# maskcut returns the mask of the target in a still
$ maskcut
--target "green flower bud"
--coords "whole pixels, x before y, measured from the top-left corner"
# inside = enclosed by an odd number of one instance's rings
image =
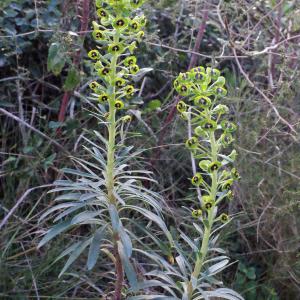
[[[138,40],[141,40],[144,36],[145,35],[144,31],[139,31],[136,36]]]
[[[128,115],[124,115],[126,116],[122,117],[122,121],[125,123],[128,123],[132,121],[132,116]]]
[[[132,42],[128,47],[128,48],[131,54],[133,54],[134,50],[137,48],[137,44],[136,41]]]
[[[203,66],[199,66],[197,67],[196,67],[192,69],[191,70],[192,73],[204,73],[205,75],[205,68]]]
[[[130,28],[135,32],[138,32],[141,26],[140,23],[135,20],[132,20],[130,24]]]
[[[218,77],[216,81],[214,82],[213,86],[216,90],[217,87],[223,87],[225,84],[225,78],[223,76],[219,76],[221,77]]]
[[[192,212],[192,216],[197,219],[201,217],[202,215],[203,214],[201,209],[196,209],[198,210],[193,210]]]
[[[213,113],[220,114],[218,115],[227,114],[229,112],[229,108],[225,105],[221,104],[219,104],[213,109]]]
[[[92,34],[94,39],[98,41],[103,40],[105,40],[105,35],[103,31],[99,30],[94,30]]]
[[[210,165],[209,163],[208,170],[209,172],[213,172],[218,170],[221,166],[221,163],[217,161],[212,162]]]
[[[233,184],[233,179],[228,179],[230,180],[227,180],[223,183],[221,187],[222,191],[225,191],[230,190]]]
[[[220,75],[220,71],[217,69],[211,69],[210,73],[211,77],[213,80],[217,80]]]
[[[210,202],[212,202],[212,197],[208,195],[203,195],[202,197],[202,201],[205,203]]]
[[[126,95],[132,95],[133,94],[135,90],[133,86],[131,85],[129,85],[125,87],[125,91]]]
[[[109,5],[117,8],[118,9],[122,9],[124,5],[125,4],[123,0],[106,0],[106,3],[107,1]]]
[[[100,19],[101,23],[105,22],[104,23],[108,21],[109,17],[109,14],[108,13],[105,9],[101,8],[97,10],[97,14]]]
[[[223,179],[227,179],[231,177],[231,173],[229,171],[225,170],[223,170],[221,174],[221,178]]]
[[[124,46],[120,43],[112,43],[114,44],[110,44],[108,48],[108,52],[112,54],[120,54],[124,52]]]
[[[211,161],[207,160],[202,160],[199,162],[199,166],[202,170],[207,171],[208,169],[208,167],[211,163]]]
[[[101,0],[96,0],[96,4],[95,2],[97,8],[101,8],[102,6],[103,1]]]
[[[227,132],[231,133],[235,131],[236,129],[236,125],[233,123],[227,120],[223,120],[221,123],[221,126],[224,131]]]
[[[103,63],[102,65],[101,61],[97,61],[94,65],[95,70],[98,71],[103,68]]]
[[[196,82],[201,83],[205,81],[206,81],[206,74],[203,72],[198,72],[194,73],[195,72],[191,73],[193,77],[193,78]]]
[[[173,85],[175,89],[179,86],[179,82],[178,78],[174,80]]]
[[[203,196],[202,199],[204,203],[203,205],[204,209],[208,211],[209,210],[213,207],[214,203],[210,196]]]
[[[178,78],[177,76],[177,80],[181,83],[187,83],[188,80],[189,82],[189,78],[188,73],[179,73]]]
[[[222,134],[220,138],[221,142],[221,144],[225,147],[226,147],[231,144],[234,140],[231,134],[227,132],[223,134]]]
[[[125,87],[126,82],[127,81],[122,78],[116,78],[115,81],[115,85],[119,88],[123,87],[124,85]]]
[[[120,17],[116,17],[113,21],[112,26],[113,24],[113,27],[117,30],[122,31],[128,27],[128,24],[129,22],[127,18]]]
[[[222,223],[227,223],[229,220],[229,216],[227,214],[223,213],[222,213],[219,218]]]
[[[105,67],[106,68],[103,68],[98,71],[98,75],[101,77],[105,77],[109,75],[111,71],[109,68]]]
[[[215,90],[216,96],[218,97],[222,97],[226,96],[227,92],[227,90],[221,87],[217,87]]]
[[[200,137],[201,135],[202,137],[206,135],[206,131],[202,129],[202,127],[201,126],[198,126],[194,129],[194,133],[198,136]]]
[[[98,50],[91,50],[90,52],[89,50],[88,57],[94,60],[98,60],[100,58],[100,54]]]
[[[134,75],[138,73],[140,69],[139,70],[139,66],[135,64],[135,65],[130,66],[129,71],[130,69],[130,73]]]
[[[191,181],[194,186],[198,186],[199,187],[203,181],[203,179],[200,173],[196,173],[192,178]]]
[[[237,153],[235,149],[233,150],[232,151],[228,156],[231,160],[235,161],[237,157]]]
[[[205,120],[201,122],[201,126],[204,131],[215,131],[217,128],[217,123],[215,121],[208,119]]]
[[[182,112],[180,115],[180,116],[183,120],[187,121],[189,117],[189,112]]]
[[[193,137],[189,139],[186,141],[186,147],[190,149],[194,149],[197,148],[198,144],[198,139],[195,137]]]
[[[130,57],[126,57],[123,62],[123,64],[127,67],[131,66],[136,64],[137,60],[138,59],[134,56],[128,56]]]
[[[98,85],[100,84],[95,81],[94,81],[90,83],[89,86],[93,91],[94,91],[99,88],[100,85]]]
[[[103,102],[107,102],[109,98],[109,95],[107,94],[101,94],[98,98],[99,101],[103,103]]]
[[[143,26],[144,27],[146,25],[147,21],[145,16],[143,15],[139,17],[139,21],[142,27]]]
[[[116,100],[114,105],[115,107],[115,108],[119,110],[124,108],[124,103],[122,101],[118,100]]]
[[[178,111],[179,112],[181,113],[186,112],[187,108],[187,106],[185,102],[183,101],[179,101],[177,105],[176,106],[176,107]]]
[[[97,22],[93,21],[92,22],[93,29],[94,31],[99,30],[100,26]]]
[[[196,96],[198,97],[194,98],[194,104],[197,106],[199,106],[203,108],[209,108],[211,105],[211,101],[208,97],[202,96]]]
[[[239,173],[236,168],[232,168],[231,173],[232,178],[235,180],[239,180],[241,178]]]
[[[183,96],[187,96],[190,92],[190,86],[185,84],[179,84],[176,88],[177,92],[181,95]]]
[[[226,196],[229,201],[233,200],[234,196],[234,194],[232,190],[228,191],[228,193],[226,195]]]
[[[130,4],[132,8],[136,9],[138,8],[143,4],[144,0],[130,0]]]

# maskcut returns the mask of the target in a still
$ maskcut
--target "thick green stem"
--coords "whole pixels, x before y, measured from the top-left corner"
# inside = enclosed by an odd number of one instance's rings
[[[115,204],[116,200],[113,194],[114,184],[114,176],[115,154],[115,150],[116,128],[116,124],[115,109],[113,103],[113,101],[111,100],[109,112],[109,138],[107,150],[107,168],[106,172],[107,172],[106,184],[108,196],[108,199],[111,204]]]
[[[114,195],[114,182],[115,158],[116,136],[116,110],[115,106],[116,96],[116,90],[114,82],[117,74],[117,66],[118,56],[117,54],[112,57],[111,63],[111,71],[110,80],[111,84],[109,88],[111,93],[109,99],[109,113],[108,132],[109,136],[107,148],[107,156],[106,179],[106,184],[108,199],[109,203],[116,206],[116,199]],[[121,296],[124,277],[123,267],[118,250],[118,244],[119,236],[118,232],[114,232],[113,238],[115,261],[116,278],[115,287],[114,300],[121,300]],[[117,33],[113,40],[118,43],[119,37]]]
[[[197,280],[200,274],[204,264],[207,254],[209,247],[209,240],[211,233],[214,220],[214,215],[213,213],[215,206],[214,204],[208,212],[208,215],[206,221],[202,242],[199,254],[196,261],[193,273],[192,273],[190,281],[188,285],[188,299],[192,299],[193,292],[194,290],[192,284],[193,281]],[[217,189],[217,171],[213,171],[211,178],[211,193],[210,195],[212,199],[213,203],[215,203],[216,199]],[[211,155],[212,161],[217,161],[217,145],[213,131],[210,135]]]
[[[116,133],[116,109],[114,105],[116,98],[116,92],[114,82],[116,75],[117,69],[116,71],[117,65],[118,55],[114,55],[111,62],[111,93],[109,103],[109,122],[108,126],[109,134],[109,138],[107,150],[107,174],[106,183],[108,195],[108,199],[110,203],[115,204],[115,198],[113,194],[114,184],[114,173],[115,155]]]

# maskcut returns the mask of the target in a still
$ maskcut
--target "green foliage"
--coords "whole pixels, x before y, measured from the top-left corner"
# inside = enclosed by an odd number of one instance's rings
[[[234,283],[234,286],[242,292],[245,299],[250,300],[254,300],[259,297],[263,299],[274,300],[278,300],[279,298],[275,290],[267,286],[261,285],[257,282],[256,269],[253,267],[248,267],[240,261],[238,267]]]
[[[189,125],[196,135],[189,137],[185,144],[192,154],[194,159],[200,160],[199,165],[200,169],[191,179],[192,184],[197,187],[199,198],[199,207],[190,212],[191,216],[195,218],[193,225],[197,232],[198,238],[192,240],[190,235],[186,235],[183,231],[179,231],[182,242],[177,241],[174,246],[175,258],[178,268],[160,259],[160,264],[163,264],[165,271],[150,274],[155,278],[151,285],[161,287],[164,291],[161,295],[169,295],[174,299],[200,299],[204,297],[219,297],[223,299],[243,299],[239,294],[230,289],[214,287],[214,276],[224,270],[230,261],[221,248],[217,250],[216,245],[219,230],[225,225],[220,226],[219,222],[226,224],[231,218],[225,213],[219,214],[219,206],[226,200],[232,200],[231,187],[234,179],[240,178],[236,169],[228,168],[229,164],[233,162],[231,154],[226,155],[225,151],[232,141],[224,143],[224,137],[235,131],[236,126],[227,120],[228,109],[224,104],[219,104],[220,98],[225,96],[227,92],[225,88],[225,78],[220,75],[220,70],[209,68],[197,67],[186,73],[180,73],[174,82],[174,86],[178,93],[187,98],[191,104],[187,104],[181,100],[176,106],[183,120],[188,120]],[[189,248],[188,252],[182,241],[186,243]],[[202,180],[204,176],[210,178],[206,181]],[[214,251],[217,256],[211,256]]]
[[[80,78],[79,73],[77,69],[73,67],[70,67],[68,71],[68,76],[67,74],[66,80],[63,87],[65,91],[71,91],[75,89],[76,87],[80,82]]]
[[[65,66],[66,60],[66,55],[63,49],[59,43],[52,43],[49,48],[48,58],[47,65],[48,71],[52,71],[56,76],[60,74],[61,73],[64,66]]]
[[[247,80],[237,63],[258,89],[266,94],[280,115],[298,130],[299,98],[298,36],[299,26],[299,9],[296,1],[273,2],[267,1],[240,1],[238,7],[234,1],[198,1],[148,0],[142,8],[147,18],[145,41],[138,42],[139,52],[135,54],[140,70],[124,79],[139,85],[142,78],[141,90],[129,99],[121,99],[127,111],[118,111],[118,155],[131,156],[122,151],[125,143],[141,150],[128,164],[127,170],[153,170],[156,183],[138,178],[135,184],[140,196],[142,186],[151,191],[161,191],[157,201],[163,206],[160,215],[166,227],[148,220],[154,216],[144,217],[142,208],[155,211],[132,195],[128,204],[138,207],[139,211],[129,209],[116,211],[132,243],[132,254],[128,261],[137,273],[139,287],[148,293],[131,291],[128,279],[124,281],[122,292],[124,298],[145,299],[165,297],[170,294],[169,285],[175,286],[173,299],[181,295],[183,277],[189,282],[190,267],[194,265],[197,258],[195,247],[200,248],[204,231],[209,225],[206,220],[200,221],[207,214],[201,207],[194,191],[210,178],[197,168],[195,178],[191,175],[190,152],[181,145],[187,133],[186,125],[179,116],[169,118],[170,112],[174,112],[174,96],[171,83],[178,73],[188,68],[199,29],[205,19],[203,14],[208,10],[208,17],[198,53],[197,64],[221,69],[226,81],[227,96],[221,102],[229,108],[228,118],[238,126],[237,132],[221,139],[222,143],[227,144],[233,140],[238,153],[236,164],[243,180],[232,186],[235,201],[224,201],[218,208],[218,217],[226,212],[231,216],[241,212],[225,227],[213,247],[222,250],[223,259],[205,264],[201,278],[215,289],[221,288],[220,281],[237,291],[246,299],[297,299],[300,272],[299,257],[299,200],[299,139],[278,117],[266,100]],[[108,103],[99,103],[94,94],[85,91],[86,83],[100,82],[91,61],[86,59],[87,49],[96,49],[108,59],[108,46],[96,41],[100,49],[91,45],[92,34],[79,33],[83,14],[82,5],[75,6],[69,1],[54,1],[2,0],[0,4],[0,107],[7,111],[46,135],[49,139],[1,113],[0,190],[0,216],[1,222],[29,188],[50,183],[61,178],[78,184],[86,170],[68,157],[81,158],[90,163],[99,165],[81,145],[92,148],[87,139],[104,149],[108,135],[104,124],[108,123]],[[44,188],[28,193],[1,229],[0,258],[0,299],[49,298],[112,299],[115,280],[113,254],[107,242],[110,236],[101,225],[75,224],[36,252],[36,247],[56,216],[73,208],[70,219],[85,211],[86,206],[75,209],[80,200],[62,200],[54,203],[54,198],[71,191],[47,194]],[[58,75],[47,69],[48,54],[52,44],[59,44],[58,58],[66,61]],[[67,84],[70,97],[65,122],[57,122],[69,70],[77,70],[77,74],[72,71]],[[228,263],[226,251],[236,263],[226,265],[225,270],[207,278],[209,266]],[[127,250],[118,243],[131,282],[136,281],[126,257]],[[38,223],[40,215],[59,204],[70,205],[53,212]],[[78,254],[81,248],[81,253],[61,277],[57,278],[67,261]],[[194,128],[194,135],[201,141],[203,130],[201,125]],[[166,228],[172,232],[173,246],[163,232]],[[95,18],[95,7],[91,0],[89,19]],[[95,170],[88,166],[99,177],[104,178],[105,169]],[[90,220],[96,210],[94,206],[88,206]],[[62,167],[73,170],[76,174],[61,171]],[[105,211],[105,221],[110,222],[111,215]],[[94,136],[93,130],[100,131],[101,137]],[[75,218],[74,222],[85,218],[84,214]],[[229,158],[237,154],[224,151]],[[106,160],[107,151],[99,150]],[[103,116],[101,125],[95,117]],[[62,147],[58,149],[52,142],[58,142]],[[185,101],[186,109],[193,103]],[[80,54],[78,62],[76,56],[78,49]],[[89,242],[92,233],[96,238]],[[234,57],[233,46],[238,57]],[[222,106],[216,110],[224,111]]]
[[[59,276],[63,275],[88,247],[87,269],[91,270],[96,264],[100,249],[100,245],[103,244],[101,251],[107,254],[114,253],[115,257],[112,261],[115,265],[117,285],[123,287],[123,269],[133,291],[137,291],[138,276],[131,260],[134,251],[133,242],[136,238],[131,238],[127,223],[126,215],[132,213],[138,213],[155,224],[165,233],[171,244],[172,238],[161,216],[162,199],[158,194],[140,185],[140,180],[147,181],[155,181],[149,177],[150,172],[143,170],[130,170],[128,164],[133,157],[139,153],[131,153],[132,146],[127,148],[123,145],[124,135],[124,118],[116,120],[116,112],[125,105],[120,99],[131,97],[134,93],[134,87],[128,84],[128,78],[137,73],[139,69],[136,63],[136,59],[132,54],[136,47],[135,40],[140,38],[141,34],[128,24],[136,24],[140,30],[145,23],[144,16],[130,17],[135,7],[140,5],[131,0],[130,4],[109,2],[109,8],[103,9],[100,2],[96,3],[101,24],[105,26],[105,30],[99,31],[103,26],[93,21],[94,30],[93,35],[96,41],[101,40],[108,53],[104,55],[95,49],[88,52],[88,56],[94,61],[95,75],[97,74],[101,82],[94,81],[89,85],[93,92],[90,99],[100,102],[97,111],[93,113],[101,126],[107,129],[108,139],[99,132],[94,131],[93,141],[85,137],[87,144],[85,148],[88,154],[95,162],[76,157],[72,158],[77,169],[64,169],[64,174],[71,174],[76,176],[75,180],[59,180],[54,183],[57,187],[50,192],[66,192],[55,199],[58,204],[48,210],[41,216],[40,221],[54,213],[58,213],[54,219],[55,225],[48,230],[37,247],[41,247],[62,233],[83,225],[89,227],[89,233],[87,237],[71,245],[60,254],[56,261],[68,255],[69,257]],[[49,49],[48,68],[54,72],[60,73],[64,63],[60,59],[59,45],[53,43]],[[77,85],[76,70],[70,70],[64,87],[66,90]],[[102,110],[108,103],[108,117]],[[120,56],[125,52],[125,46],[129,51],[127,57]],[[119,299],[118,295],[121,291],[116,289],[114,298]],[[120,142],[116,143],[116,138],[120,138]],[[132,235],[134,229],[130,226]]]

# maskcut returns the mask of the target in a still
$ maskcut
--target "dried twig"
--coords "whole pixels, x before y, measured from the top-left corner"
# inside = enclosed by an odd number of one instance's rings
[[[25,199],[28,195],[29,194],[33,191],[40,188],[44,188],[54,186],[51,184],[45,184],[47,185],[43,185],[29,189],[21,196],[13,207],[4,218],[1,222],[0,225],[0,230],[1,230],[3,226],[7,223],[8,220],[15,211]]]
[[[64,152],[69,154],[67,150],[64,149],[62,145],[61,145],[57,142],[39,130],[29,124],[23,120],[22,120],[18,117],[11,113],[1,108],[0,107],[0,112],[1,112],[7,116],[15,120],[36,133],[48,140],[59,149]]]
[[[90,1],[88,0],[82,0],[82,15],[80,19],[81,23],[80,34],[82,38],[83,40],[84,38],[86,30],[87,32],[88,26],[89,11]],[[70,98],[72,94],[71,92],[67,91],[65,91],[62,100],[58,117],[58,121],[60,122],[64,122],[66,112]],[[81,50],[79,49],[75,54],[73,58],[73,62],[74,66],[78,66],[80,62],[80,58]]]
[[[273,110],[281,122],[288,126],[290,130],[294,133],[296,133],[296,132],[292,125],[286,120],[281,116],[277,109],[269,98],[269,97],[266,96],[264,92],[259,89],[251,80],[247,74],[244,70],[237,56],[236,50],[233,46],[232,50],[235,57],[236,62],[239,69],[242,74],[251,87],[255,89],[264,99],[270,106]]]
[[[205,5],[203,11],[203,16],[202,21],[199,27],[195,43],[193,49],[191,59],[189,64],[188,69],[189,70],[194,67],[197,62],[198,56],[197,56],[206,27],[208,18],[208,3],[205,3]],[[176,111],[176,106],[180,98],[181,97],[177,96],[172,104],[172,105],[171,109],[162,126],[159,137],[159,142],[158,144],[159,146],[163,144],[165,135],[166,134],[166,130],[168,126],[172,121],[175,115]],[[157,160],[160,154],[160,151],[158,151],[156,155]]]

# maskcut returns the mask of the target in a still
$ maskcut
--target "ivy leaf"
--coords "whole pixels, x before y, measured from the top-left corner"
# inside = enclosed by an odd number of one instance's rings
[[[153,111],[159,109],[161,106],[161,101],[157,99],[153,100],[151,100],[147,105],[147,111]]]
[[[71,91],[75,89],[76,87],[80,82],[80,78],[78,70],[74,67],[70,67],[68,71],[68,75],[67,76],[63,87],[64,91]]]
[[[66,62],[66,59],[64,55],[64,52],[61,45],[58,43],[52,43],[49,49],[48,55],[47,66],[48,71],[52,71],[56,76],[60,74]]]

